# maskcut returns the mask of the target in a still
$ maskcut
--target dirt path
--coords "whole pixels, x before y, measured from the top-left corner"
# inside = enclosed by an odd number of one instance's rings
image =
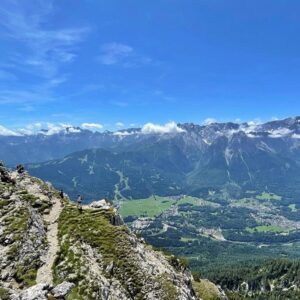
[[[47,283],[52,284],[53,280],[52,267],[56,257],[59,248],[58,235],[58,223],[57,221],[62,210],[61,204],[60,203],[60,199],[56,198],[52,198],[54,203],[51,210],[49,215],[45,215],[44,218],[45,222],[48,224],[47,239],[49,247],[47,254],[45,258],[45,264],[38,270],[37,274],[36,283]]]

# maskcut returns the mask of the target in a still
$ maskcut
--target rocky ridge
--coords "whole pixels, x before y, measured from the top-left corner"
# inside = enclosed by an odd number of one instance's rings
[[[97,201],[88,206],[84,206],[82,210],[78,209],[67,197],[62,201],[59,197],[59,193],[49,184],[30,176],[25,172],[10,172],[1,163],[0,171],[0,299],[26,300],[61,299],[105,299],[109,300],[118,299],[165,299],[196,300],[201,298],[189,270],[174,256],[166,257],[162,253],[155,251],[141,239],[135,236],[123,223],[115,208],[105,201]],[[221,300],[226,298],[220,290],[217,295]]]

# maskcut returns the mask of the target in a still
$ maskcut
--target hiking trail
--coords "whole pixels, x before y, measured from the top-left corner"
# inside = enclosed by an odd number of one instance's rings
[[[38,269],[36,281],[38,283],[47,283],[52,284],[53,280],[52,267],[59,249],[58,232],[58,219],[60,214],[62,210],[60,199],[53,197],[52,202],[53,200],[53,205],[49,214],[44,216],[44,221],[48,224],[47,233],[47,240],[49,247],[45,258],[45,262],[43,266]]]

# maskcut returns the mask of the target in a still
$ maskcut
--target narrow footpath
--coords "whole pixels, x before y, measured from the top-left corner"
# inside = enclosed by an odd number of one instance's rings
[[[51,199],[54,203],[51,210],[49,214],[44,216],[44,221],[48,224],[47,237],[48,247],[48,251],[46,256],[45,263],[38,271],[36,281],[38,283],[47,283],[52,284],[53,282],[52,266],[53,266],[57,253],[59,249],[58,234],[58,219],[62,210],[60,199],[56,198]]]

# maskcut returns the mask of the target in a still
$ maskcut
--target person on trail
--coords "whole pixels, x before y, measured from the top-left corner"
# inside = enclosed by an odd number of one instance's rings
[[[52,199],[53,195],[52,191],[48,190],[50,191],[46,191],[48,192],[46,193],[49,199],[52,204],[52,206],[55,202],[52,201],[53,197]]]
[[[25,169],[23,165],[20,164],[16,166],[16,169],[18,174],[22,174],[25,173]]]
[[[61,206],[63,207],[64,203],[63,201],[64,199],[64,193],[62,188],[59,193]]]
[[[77,206],[80,211],[82,211],[82,197],[79,193],[77,199]]]

